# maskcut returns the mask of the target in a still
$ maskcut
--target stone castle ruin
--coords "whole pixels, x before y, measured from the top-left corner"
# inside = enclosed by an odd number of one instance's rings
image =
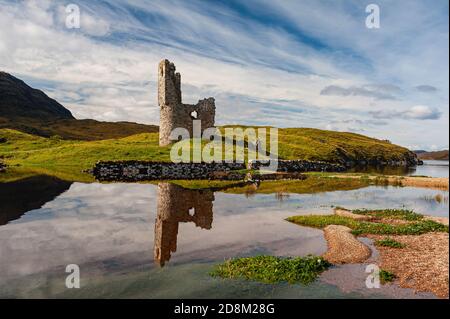
[[[206,99],[200,100],[196,105],[182,104],[181,77],[180,73],[176,73],[176,66],[166,59],[159,63],[158,76],[158,101],[160,108],[160,121],[159,146],[165,146],[173,142],[170,137],[171,132],[176,128],[183,128],[187,129],[191,137],[193,136],[193,120],[200,120],[202,132],[206,129],[214,126],[215,120],[215,100],[211,97]]]

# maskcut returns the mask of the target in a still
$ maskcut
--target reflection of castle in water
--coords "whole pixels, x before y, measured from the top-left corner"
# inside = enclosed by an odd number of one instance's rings
[[[172,252],[175,252],[177,248],[177,239],[179,222],[194,222],[196,226],[206,229],[211,229],[213,218],[213,209],[214,193],[210,190],[189,190],[173,184],[167,183],[158,183],[158,190],[157,217],[155,223],[154,258],[158,262],[160,266],[164,266],[166,262],[170,260]]]

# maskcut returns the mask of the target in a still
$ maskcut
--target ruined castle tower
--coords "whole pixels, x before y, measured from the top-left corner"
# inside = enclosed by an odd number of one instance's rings
[[[214,98],[210,98],[201,100],[195,105],[186,104],[182,104],[181,82],[181,77],[180,73],[176,73],[175,65],[167,60],[163,60],[159,63],[158,76],[158,101],[160,108],[160,121],[159,146],[165,146],[171,143],[170,135],[173,129],[178,128],[183,128],[187,129],[191,137],[193,136],[193,120],[201,120],[202,133],[206,129],[214,126],[215,118],[215,102]]]
[[[210,190],[193,190],[185,189],[177,185],[169,183],[158,183],[158,190],[157,215],[155,223],[154,254],[154,260],[162,267],[170,260],[172,252],[176,252],[179,223],[192,222],[198,227],[209,230],[212,226],[214,193]]]

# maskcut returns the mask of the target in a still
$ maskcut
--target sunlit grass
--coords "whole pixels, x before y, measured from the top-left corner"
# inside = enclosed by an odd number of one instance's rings
[[[99,161],[142,160],[167,162],[171,160],[170,154],[171,146],[159,147],[159,133],[144,133],[116,139],[88,141],[65,140],[57,137],[45,138],[9,129],[0,129],[0,137],[3,141],[0,145],[0,159],[10,166],[30,167],[69,172],[76,175],[85,170],[90,169]],[[351,133],[333,132],[314,129],[304,128],[300,129],[279,129],[278,153],[279,159],[296,159],[317,161],[336,162],[342,161],[344,157],[355,160],[362,159],[384,159],[395,160],[403,158],[408,151],[401,147],[382,141]],[[249,153],[246,143],[243,151],[238,144],[227,148],[224,143],[222,147],[222,159],[226,153],[232,158],[236,158],[237,153],[244,152],[244,162],[248,159]],[[227,141],[228,145],[235,144],[236,140]],[[205,140],[201,142],[203,147],[208,144]],[[192,143],[191,139],[184,143]],[[250,150],[250,157],[254,156]],[[188,154],[188,155],[191,159],[193,154]]]
[[[242,279],[256,281],[269,284],[273,283],[286,282],[293,284],[297,283],[308,284],[314,281],[318,275],[329,268],[331,264],[321,257],[311,256],[304,257],[288,258],[269,256],[255,256],[257,257],[240,258],[232,259],[216,266],[211,273],[211,276],[229,279]]]
[[[334,215],[305,215],[289,217],[287,220],[298,225],[322,229],[329,225],[340,225],[349,227],[354,235],[364,235],[368,234],[383,235],[419,235],[430,232],[448,232],[450,227],[430,220],[426,220],[422,218],[418,218],[415,213],[408,211],[401,212],[397,209],[397,213],[393,214],[391,210],[384,210],[389,212],[385,214],[380,211],[376,211],[372,214],[368,213],[366,214],[378,219],[381,216],[399,219],[409,222],[398,224],[392,224],[380,221],[374,222],[356,220],[349,217]]]
[[[391,238],[384,238],[374,242],[375,245],[377,246],[395,248],[402,248],[406,247],[406,245],[395,240]]]

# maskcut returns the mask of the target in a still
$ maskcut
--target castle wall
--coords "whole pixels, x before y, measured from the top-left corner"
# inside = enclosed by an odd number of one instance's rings
[[[210,127],[214,127],[215,119],[215,102],[214,98],[210,98],[201,100],[195,105],[187,104],[182,104],[181,79],[181,74],[176,72],[175,65],[167,60],[160,61],[158,72],[158,101],[160,108],[160,122],[159,145],[164,146],[168,145],[174,141],[169,140],[171,132],[176,128],[186,128],[192,138],[193,134],[193,120],[197,119],[201,121],[201,132]],[[194,111],[198,114],[195,118],[192,114]]]

